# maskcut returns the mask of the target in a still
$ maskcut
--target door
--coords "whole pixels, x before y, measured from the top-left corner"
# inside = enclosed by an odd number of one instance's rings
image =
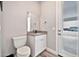
[[[62,2],[62,20],[61,18],[62,22],[62,25],[61,23],[62,28],[60,29],[61,31],[60,35],[61,33],[60,37],[61,37],[59,40],[59,54],[63,56],[71,56],[72,57],[77,56],[78,48],[77,49],[78,45],[78,23],[79,21],[77,15],[78,17],[77,10],[77,2],[75,1],[66,1]]]

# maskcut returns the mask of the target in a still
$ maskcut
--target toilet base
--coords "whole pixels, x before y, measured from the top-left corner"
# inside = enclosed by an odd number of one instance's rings
[[[11,54],[7,56],[5,57],[15,57],[15,55],[13,54]]]

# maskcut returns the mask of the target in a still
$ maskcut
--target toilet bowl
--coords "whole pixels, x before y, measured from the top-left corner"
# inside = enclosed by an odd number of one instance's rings
[[[16,57],[29,57],[31,52],[31,51],[30,47],[26,45],[26,40],[27,42],[26,36],[19,36],[17,37],[13,37],[14,46],[16,49]]]
[[[19,57],[25,57],[30,56],[30,48],[28,46],[24,46],[22,47],[17,49],[17,57],[21,56]],[[28,52],[27,53],[27,51],[28,51]]]

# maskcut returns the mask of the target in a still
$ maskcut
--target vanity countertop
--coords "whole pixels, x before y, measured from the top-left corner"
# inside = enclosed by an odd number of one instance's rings
[[[37,33],[36,33],[32,31],[27,33],[28,35],[37,36],[46,34],[47,36],[47,31],[37,31]]]

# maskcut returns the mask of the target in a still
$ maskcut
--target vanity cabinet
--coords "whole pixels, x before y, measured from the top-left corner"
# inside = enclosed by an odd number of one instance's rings
[[[30,34],[29,33],[28,38],[27,42],[28,40],[27,44],[27,46],[28,44],[31,49],[31,55],[32,57],[37,56],[46,49],[46,34],[39,34],[41,35],[34,34],[36,35],[32,34],[34,35]]]

